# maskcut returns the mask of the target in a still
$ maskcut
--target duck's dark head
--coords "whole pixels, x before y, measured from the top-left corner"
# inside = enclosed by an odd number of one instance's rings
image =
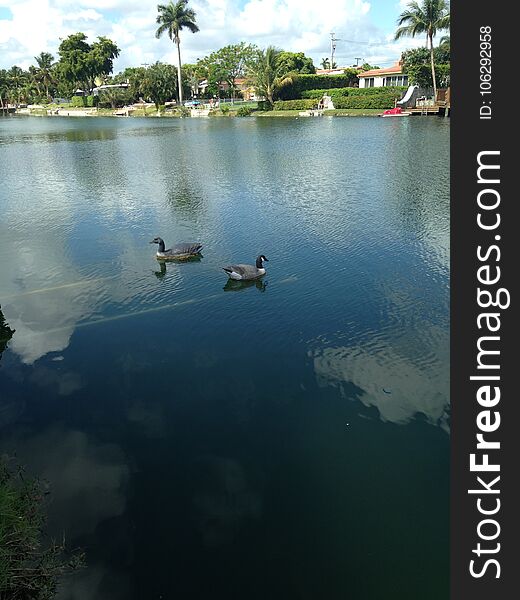
[[[164,252],[165,248],[165,245],[163,239],[159,237],[155,237],[152,241],[150,241],[151,244],[154,243],[159,245],[159,250],[160,252]]]
[[[256,262],[256,267],[260,269],[261,268],[263,268],[263,262],[268,262],[268,259],[264,256],[266,255],[261,255],[257,257]]]

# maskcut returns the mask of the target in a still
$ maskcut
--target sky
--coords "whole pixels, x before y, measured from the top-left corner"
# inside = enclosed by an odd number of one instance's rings
[[[425,40],[404,38],[394,43],[393,36],[398,16],[408,0],[330,0],[323,2],[315,0],[190,0],[189,5],[195,10],[200,31],[196,34],[186,31],[181,33],[182,62],[193,62],[226,45],[243,41],[256,44],[261,47],[273,45],[286,50],[305,53],[313,59],[315,65],[319,67],[321,59],[330,55],[330,35],[333,31],[337,39],[335,61],[340,67],[366,62],[387,67],[395,63],[404,49],[423,45]],[[9,68],[15,64],[25,69],[35,62],[34,57],[44,51],[52,53],[56,59],[60,39],[79,31],[84,32],[92,43],[100,35],[107,36],[119,46],[121,54],[114,64],[114,74],[127,67],[153,63],[158,61],[176,64],[176,50],[167,35],[159,40],[155,38],[157,9],[158,0],[29,0],[0,0],[0,68]]]

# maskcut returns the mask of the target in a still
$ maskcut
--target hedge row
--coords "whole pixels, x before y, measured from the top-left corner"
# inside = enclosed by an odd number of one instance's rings
[[[331,96],[333,99],[340,96],[358,96],[379,95],[389,89],[397,91],[401,96],[406,87],[396,87],[389,88],[380,88],[376,87],[368,88],[355,88],[349,87],[323,90],[319,89],[302,91],[302,98],[313,99],[320,99],[325,94]]]
[[[96,106],[98,101],[99,97],[91,96],[73,96],[71,99],[71,107],[91,107]]]
[[[401,97],[401,91],[395,91],[392,93],[383,93],[363,96],[359,95],[353,96],[339,96],[333,99],[334,107],[338,109],[384,109],[393,108],[395,100]]]
[[[314,90],[318,89],[327,90],[333,88],[344,88],[358,81],[357,76],[351,73],[341,75],[311,75],[303,74],[296,77],[292,84],[286,86],[279,91],[279,100],[289,100],[301,98],[303,92],[307,90]]]
[[[274,110],[306,110],[314,108],[317,104],[317,101],[313,99],[296,99],[296,100],[274,101]]]
[[[402,88],[379,88],[378,93],[362,94],[356,94],[347,96],[341,95],[333,96],[333,103],[335,108],[340,109],[383,109],[392,108],[396,99],[400,99],[402,95]],[[276,101],[274,104],[274,110],[308,110],[316,107],[318,102],[318,98],[289,100],[285,101]]]

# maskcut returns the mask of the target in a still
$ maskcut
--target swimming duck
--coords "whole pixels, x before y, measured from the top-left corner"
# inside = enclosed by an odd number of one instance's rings
[[[263,255],[259,255],[256,260],[256,266],[244,264],[230,265],[222,268],[230,279],[243,281],[246,280],[253,280],[265,275],[266,271],[263,265],[263,262],[268,262],[268,259]]]
[[[165,244],[162,238],[156,236],[150,243],[158,244],[159,248],[156,254],[157,259],[164,260],[185,260],[200,255],[203,246],[199,243],[180,243],[173,246],[169,249],[165,249]]]

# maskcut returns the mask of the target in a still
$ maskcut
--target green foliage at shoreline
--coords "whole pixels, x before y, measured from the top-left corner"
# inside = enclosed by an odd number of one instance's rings
[[[0,599],[5,600],[49,600],[54,597],[60,580],[63,575],[79,567],[82,563],[84,557],[76,555],[67,559],[64,555],[64,543],[52,543],[44,548],[42,541],[45,519],[42,507],[45,495],[44,487],[40,482],[26,478],[22,470],[14,466],[2,457],[0,461]]]
[[[295,77],[292,83],[281,89],[278,95],[278,99],[283,100],[292,100],[301,98],[304,91],[317,89],[326,90],[337,88],[345,88],[353,85],[358,82],[357,70],[353,69],[347,69],[343,75],[307,75],[303,74]]]
[[[73,108],[93,107],[96,105],[98,98],[93,96],[75,96],[71,98],[70,106]]]
[[[335,109],[385,109],[393,107],[395,100],[400,99],[404,88],[398,87],[388,87],[386,88],[370,88],[366,94],[364,89],[351,88],[357,90],[357,93],[345,95],[343,94],[331,94]],[[319,99],[323,96],[323,91],[319,91],[319,95],[314,96],[313,98],[282,101],[276,101],[274,104],[274,110],[282,111],[285,110],[307,110],[315,108]]]
[[[280,111],[281,110],[307,110],[316,107],[317,101],[313,99],[296,99],[297,100],[274,101],[274,110]]]
[[[367,95],[341,96],[333,99],[333,101],[335,108],[340,109],[386,109],[394,107],[395,100],[399,100],[402,94],[403,93],[395,88],[379,88],[381,89],[390,90],[377,94]]]
[[[345,97],[348,96],[361,96],[378,95],[382,93],[382,90],[394,90],[400,94],[401,94],[408,88],[401,86],[398,86],[390,88],[355,88],[349,87],[324,90],[307,90],[302,93],[302,98],[309,99],[314,99],[318,100],[324,96],[322,95],[329,95],[334,99],[341,96]]]

